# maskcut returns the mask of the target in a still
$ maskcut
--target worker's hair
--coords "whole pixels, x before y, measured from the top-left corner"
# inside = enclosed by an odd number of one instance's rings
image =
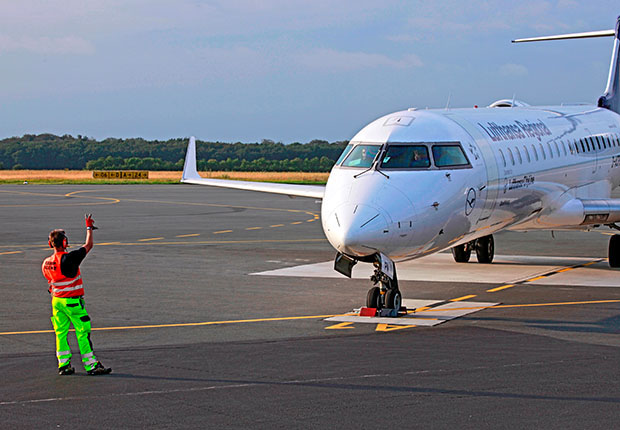
[[[64,241],[67,241],[67,237],[64,230],[60,229],[56,229],[52,231],[51,231],[49,235],[49,243],[55,248],[57,248],[66,247],[65,243],[67,243]]]

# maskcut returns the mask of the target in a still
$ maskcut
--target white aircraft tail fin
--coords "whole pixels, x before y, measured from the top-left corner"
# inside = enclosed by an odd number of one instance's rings
[[[196,149],[195,136],[190,137],[190,138],[186,153],[184,167],[181,182],[190,179],[194,179],[201,178],[197,171],[196,156]]]
[[[598,106],[606,108],[620,114],[620,63],[620,57],[619,53],[620,49],[620,17],[618,17],[615,30],[615,38],[607,86],[604,94],[598,99]]]
[[[613,36],[615,38],[611,61],[607,86],[603,95],[598,100],[598,106],[615,112],[620,114],[620,57],[619,53],[620,49],[620,16],[616,22],[615,30],[606,30],[580,33],[576,33],[548,36],[519,39],[511,41],[515,43],[553,40],[557,40]]]

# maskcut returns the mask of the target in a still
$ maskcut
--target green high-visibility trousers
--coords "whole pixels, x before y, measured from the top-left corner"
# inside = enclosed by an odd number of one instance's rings
[[[84,368],[88,371],[94,368],[97,360],[93,352],[92,344],[90,339],[91,327],[90,318],[84,306],[84,301],[82,297],[64,298],[52,297],[52,315],[51,320],[56,336],[56,347],[59,368],[70,363],[72,354],[67,339],[70,326],[72,323],[75,330]]]

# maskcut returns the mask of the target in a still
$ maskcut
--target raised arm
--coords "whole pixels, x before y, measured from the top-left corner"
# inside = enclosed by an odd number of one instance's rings
[[[94,226],[94,221],[92,218],[92,214],[85,214],[86,234],[86,238],[85,242],[83,246],[86,250],[87,253],[92,249],[94,244],[93,239],[93,230],[98,228]]]

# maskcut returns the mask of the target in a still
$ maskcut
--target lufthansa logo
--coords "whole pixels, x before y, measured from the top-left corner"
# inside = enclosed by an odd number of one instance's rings
[[[466,216],[469,216],[475,207],[476,203],[476,192],[474,188],[470,188],[468,191],[466,199],[465,212]]]

